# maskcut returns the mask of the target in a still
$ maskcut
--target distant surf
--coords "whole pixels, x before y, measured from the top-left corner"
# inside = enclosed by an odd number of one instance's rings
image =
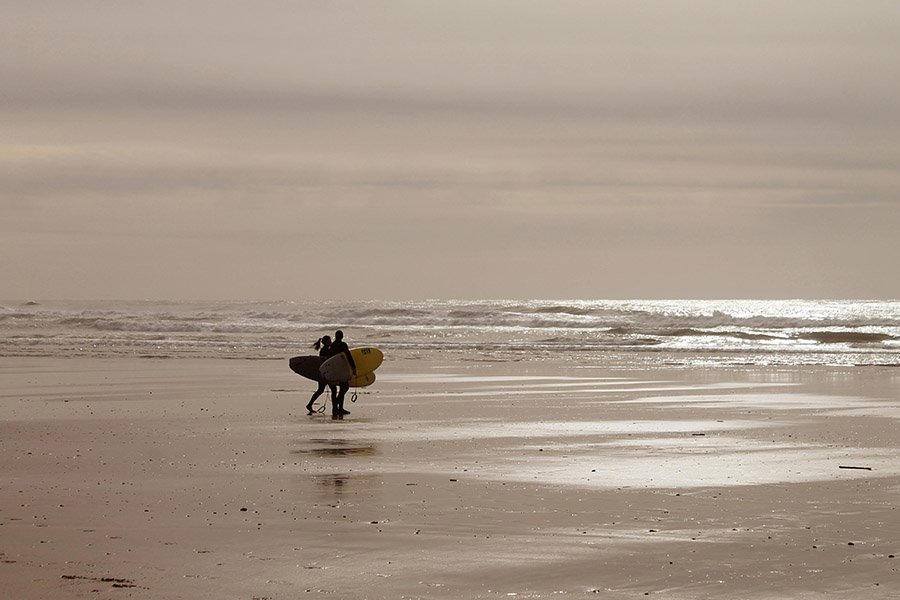
[[[336,304],[321,302],[31,302],[0,305],[0,356],[100,356],[264,358],[283,358],[322,334],[343,327],[354,342],[376,345],[388,352],[414,354],[419,351],[466,352],[507,359],[572,354],[584,359],[638,361],[648,364],[785,364],[900,365],[900,302],[837,300],[571,300],[498,300],[466,301],[439,300],[408,302],[361,301]]]

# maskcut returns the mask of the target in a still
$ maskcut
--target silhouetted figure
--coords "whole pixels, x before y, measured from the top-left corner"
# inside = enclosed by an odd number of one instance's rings
[[[344,352],[351,370],[351,376],[356,376],[356,366],[347,344],[343,340],[343,332],[339,330],[335,332],[334,341],[331,346],[331,356],[335,356]],[[337,395],[333,396],[332,407],[332,417],[341,417],[350,413],[343,408],[344,398],[349,388],[349,380],[338,383],[338,388]]]
[[[315,401],[325,390],[326,386],[330,387],[332,403],[333,403],[337,394],[336,386],[333,384],[329,384],[323,380],[320,380],[317,388],[306,407],[308,414],[313,415],[313,405]],[[326,359],[334,355],[331,350],[333,344],[330,336],[326,335],[316,341],[312,346],[319,351],[319,356]]]

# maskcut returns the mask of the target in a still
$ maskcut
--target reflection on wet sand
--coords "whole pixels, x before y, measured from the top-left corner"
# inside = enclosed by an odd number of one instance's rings
[[[358,474],[350,471],[333,471],[313,474],[303,476],[301,497],[306,501],[311,501],[314,507],[329,506],[333,507],[354,505],[369,506],[376,503],[382,492],[384,484],[384,478],[379,475]]]
[[[302,442],[309,447],[295,449],[291,451],[292,454],[309,455],[324,457],[363,456],[374,456],[378,454],[376,446],[372,444],[360,444],[360,442],[355,440],[331,439],[314,439]]]
[[[344,474],[332,473],[312,476],[318,487],[333,490],[335,495],[339,495],[343,492],[350,481],[350,474]]]

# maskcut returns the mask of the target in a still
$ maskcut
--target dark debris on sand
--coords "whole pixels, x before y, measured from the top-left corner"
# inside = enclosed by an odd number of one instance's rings
[[[100,583],[110,583],[112,588],[137,588],[141,587],[131,580],[123,578],[107,577],[98,577],[75,575],[62,575],[60,579],[71,580],[79,580],[90,581]]]

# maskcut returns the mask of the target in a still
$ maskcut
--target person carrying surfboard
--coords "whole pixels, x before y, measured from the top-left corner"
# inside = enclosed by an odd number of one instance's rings
[[[337,395],[337,390],[335,384],[329,384],[325,381],[320,379],[317,390],[314,393],[306,406],[308,414],[313,415],[313,405],[316,400],[325,391],[326,385],[330,388],[332,403]],[[323,360],[333,356],[331,349],[332,345],[332,338],[326,334],[313,344],[314,348],[319,351],[319,355]]]
[[[330,356],[335,356],[342,353],[346,356],[347,361],[351,369],[352,376],[356,376],[356,366],[348,345],[343,340],[343,331],[338,329],[335,333],[334,340],[331,346]],[[338,392],[336,396],[332,395],[332,416],[341,417],[350,413],[343,408],[344,398],[350,386],[349,380],[338,382]]]

